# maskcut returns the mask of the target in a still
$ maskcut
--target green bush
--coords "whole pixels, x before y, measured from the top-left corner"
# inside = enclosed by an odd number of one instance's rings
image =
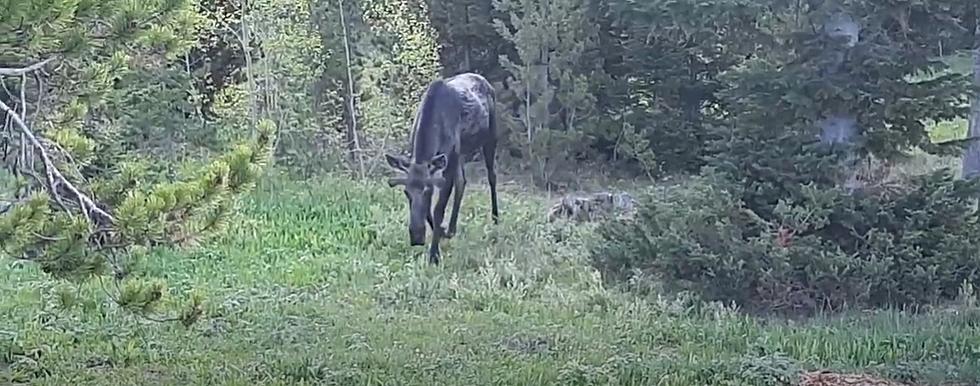
[[[669,289],[692,291],[709,300],[733,301],[750,309],[773,311],[795,311],[838,310],[846,306],[888,306],[932,304],[955,298],[962,284],[980,279],[980,223],[974,197],[980,196],[980,183],[955,180],[947,170],[910,178],[895,189],[852,192],[805,183],[794,200],[778,200],[770,214],[760,215],[743,202],[746,193],[736,184],[709,171],[706,175],[658,194],[642,196],[636,218],[629,220],[613,220],[600,229],[601,242],[593,248],[592,261],[609,279],[629,280],[639,273],[659,278]]]

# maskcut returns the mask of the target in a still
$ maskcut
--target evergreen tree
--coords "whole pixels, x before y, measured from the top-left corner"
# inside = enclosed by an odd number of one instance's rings
[[[493,5],[500,12],[509,15],[508,19],[494,21],[498,33],[515,47],[515,57],[500,56],[500,65],[510,73],[498,98],[510,108],[499,111],[517,111],[509,127],[516,128],[507,139],[517,144],[528,164],[536,168],[535,172],[547,182],[560,166],[577,158],[589,148],[585,139],[592,128],[595,99],[591,93],[590,78],[601,77],[600,61],[596,55],[597,31],[594,23],[586,12],[586,3],[581,0],[561,0],[545,2],[522,0],[494,0]]]
[[[972,68],[973,72],[973,86],[976,88],[972,94],[968,134],[968,138],[973,141],[966,150],[963,157],[962,174],[963,178],[975,178],[980,177],[980,21],[980,12],[977,11],[980,7],[974,4],[972,17],[974,33],[973,62]]]
[[[695,172],[701,167],[711,124],[718,114],[720,101],[716,94],[725,86],[718,77],[740,63],[766,43],[765,35],[760,29],[770,6],[753,0],[655,1],[603,0],[597,6],[604,20],[600,49],[605,62],[604,68],[611,77],[599,93],[600,108],[616,119],[603,125],[608,128],[601,132],[596,144],[601,151],[638,159],[652,155],[656,157],[654,168],[670,173],[681,172]],[[624,151],[623,146],[639,142],[646,145],[644,149],[631,146]]]
[[[234,199],[254,183],[268,159],[275,137],[275,126],[265,120],[258,125],[257,137],[218,157],[196,175],[170,179],[164,161],[126,148],[120,126],[141,113],[127,96],[148,87],[146,78],[128,75],[162,69],[179,61],[192,45],[203,21],[189,2],[182,0],[134,1],[7,1],[0,21],[0,79],[6,92],[0,94],[0,109],[4,124],[0,145],[2,161],[14,184],[0,188],[0,256],[33,261],[54,277],[81,280],[110,271],[121,284],[113,299],[120,305],[137,311],[149,311],[161,300],[163,283],[130,277],[126,258],[144,247],[163,245],[186,245],[218,231],[234,209]],[[179,318],[186,323],[192,322],[201,311],[197,298]]]
[[[475,72],[485,76],[492,84],[506,80],[507,72],[499,65],[499,55],[514,55],[511,44],[500,36],[495,29],[493,20],[501,18],[505,16],[494,8],[491,1],[481,0],[427,0],[432,25],[438,32],[438,40],[441,47],[440,54],[444,77],[463,72]]]
[[[960,74],[947,74],[924,81],[909,81],[913,74],[938,72],[946,66],[942,61],[930,58],[931,47],[926,44],[944,25],[951,28],[948,15],[926,3],[909,9],[909,15],[896,24],[892,6],[886,2],[856,2],[849,8],[841,8],[833,4],[814,1],[800,9],[786,8],[782,15],[801,15],[793,29],[771,37],[773,52],[780,53],[756,57],[728,79],[732,87],[725,91],[725,102],[735,118],[730,127],[718,127],[714,162],[748,181],[791,187],[801,179],[825,181],[830,186],[846,183],[847,177],[833,167],[853,167],[855,160],[872,157],[895,162],[916,147],[935,153],[947,150],[931,143],[924,122],[946,120],[963,116],[967,82]],[[822,148],[847,158],[828,163],[811,157]],[[838,30],[849,34],[840,40]],[[808,29],[810,25],[823,26],[817,30]],[[763,195],[767,197],[780,197],[784,194]],[[904,28],[915,28],[916,35]],[[852,20],[863,20],[859,26]]]
[[[980,262],[975,249],[980,240],[980,214],[975,201],[980,192],[980,180],[958,181],[948,168],[915,175],[896,167],[912,150],[923,149],[934,154],[955,154],[960,144],[932,144],[924,124],[966,116],[967,76],[946,70],[947,64],[934,56],[935,42],[963,32],[962,11],[972,4],[963,1],[909,2],[898,8],[892,1],[818,1],[774,3],[756,15],[759,30],[741,36],[742,42],[760,47],[750,58],[718,77],[724,87],[717,93],[725,119],[709,125],[711,142],[703,176],[665,202],[651,196],[642,204],[636,220],[602,227],[603,240],[593,255],[599,267],[617,273],[639,270],[661,274],[670,285],[695,290],[711,300],[735,301],[752,308],[804,311],[871,305],[932,304],[953,299],[963,284],[980,280]]]

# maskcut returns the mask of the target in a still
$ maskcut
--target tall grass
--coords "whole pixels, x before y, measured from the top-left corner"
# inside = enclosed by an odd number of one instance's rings
[[[436,268],[426,265],[422,248],[408,248],[403,195],[379,182],[357,182],[326,176],[320,181],[299,183],[273,177],[243,202],[241,213],[225,236],[185,253],[156,249],[142,258],[143,274],[167,279],[174,300],[196,291],[208,297],[205,317],[191,328],[136,319],[101,300],[96,282],[78,289],[46,278],[34,266],[6,261],[0,271],[0,368],[9,381],[37,384],[206,384],[471,385],[475,384],[790,385],[804,369],[852,370],[935,383],[953,380],[980,383],[980,313],[973,311],[917,316],[887,312],[800,322],[754,320],[720,305],[658,295],[642,296],[606,287],[584,259],[592,234],[589,227],[544,222],[545,202],[525,194],[503,191],[501,225],[490,222],[487,189],[472,183],[462,211],[460,234],[444,245],[444,264]]]

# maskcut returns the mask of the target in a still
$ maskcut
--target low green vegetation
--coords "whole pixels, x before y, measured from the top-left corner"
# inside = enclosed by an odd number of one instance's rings
[[[943,170],[922,176],[897,178],[862,187],[859,191],[808,184],[798,187],[798,200],[781,200],[771,208],[753,206],[752,195],[721,175],[708,175],[642,198],[636,220],[611,222],[600,231],[603,241],[595,244],[593,258],[608,276],[633,281],[637,271],[662,279],[673,289],[692,290],[710,300],[731,302],[764,312],[808,312],[864,307],[891,307],[935,305],[954,300],[971,283],[980,282],[980,223],[975,207],[975,197],[980,196],[980,181],[958,181],[948,171]]]
[[[207,0],[0,0],[0,76],[0,376],[3,382],[59,385],[113,384],[526,384],[809,385],[809,370],[864,373],[922,385],[980,384],[980,318],[974,286],[980,283],[980,180],[967,181],[974,153],[961,151],[972,93],[971,56],[980,4],[975,0],[902,2],[886,0],[760,2],[752,0]],[[478,72],[494,86],[503,221],[492,226],[484,178],[471,176],[458,236],[444,244],[444,264],[427,265],[423,248],[408,247],[404,196],[385,185],[383,154],[404,152],[427,84],[462,71]],[[548,222],[551,192],[619,190],[638,197],[636,217],[587,223]]]
[[[980,383],[980,312],[967,294],[955,311],[916,315],[893,311],[818,318],[800,322],[753,319],[719,303],[704,303],[691,296],[676,297],[604,283],[590,265],[588,247],[595,239],[594,225],[545,222],[545,201],[508,189],[502,194],[503,216],[500,226],[491,225],[486,188],[473,183],[461,216],[461,234],[446,244],[444,266],[427,266],[421,250],[407,247],[403,196],[379,182],[357,183],[333,176],[312,182],[300,183],[277,177],[264,181],[249,195],[224,236],[180,253],[167,249],[152,250],[138,258],[140,276],[165,279],[168,287],[160,312],[165,314],[172,300],[196,294],[205,298],[203,316],[192,326],[146,320],[107,301],[98,280],[78,287],[51,279],[34,265],[8,260],[2,269],[0,353],[5,381],[39,384],[388,384],[411,385],[452,384],[542,384],[791,385],[802,371],[818,369],[848,370],[937,385],[952,381]]]

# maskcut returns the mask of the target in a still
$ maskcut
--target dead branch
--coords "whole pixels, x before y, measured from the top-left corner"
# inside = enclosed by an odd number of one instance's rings
[[[38,152],[44,165],[51,191],[51,194],[57,196],[57,188],[59,185],[63,186],[73,194],[79,203],[83,212],[89,219],[94,221],[93,214],[100,216],[111,223],[116,221],[111,215],[99,208],[93,200],[77,188],[68,180],[64,176],[51,160],[45,148],[37,137],[30,129],[19,115],[3,101],[0,101],[0,108],[13,118],[14,123],[20,130]]]
[[[20,97],[19,102],[21,110],[20,117],[26,118],[27,111],[26,94],[27,82],[27,78],[26,74],[22,75],[21,74]]]
[[[44,88],[44,83],[41,74],[43,73],[43,69],[40,70],[33,73],[33,74],[38,93],[37,100],[37,104],[34,110],[34,113],[30,121],[29,127],[35,127],[38,118],[41,114],[42,107],[44,106],[43,102],[45,97]],[[21,117],[26,119],[26,115],[23,117]]]
[[[40,62],[30,65],[26,67],[18,68],[0,68],[0,76],[20,76],[25,75],[31,73],[40,69],[55,59],[57,57],[51,57]]]
[[[49,146],[54,150],[56,154],[62,157],[66,161],[71,164],[78,164],[75,158],[62,146],[56,142],[46,138],[41,138],[41,141],[45,144]],[[84,178],[82,178],[84,183],[85,183]]]
[[[21,174],[32,178],[40,184],[43,185],[47,184],[50,186],[51,180],[52,182],[53,175],[48,175],[49,179],[45,180],[41,179],[33,170],[25,167],[22,167],[17,170]],[[52,194],[53,201],[59,205],[63,210],[71,216],[71,212],[60,195],[58,194]],[[50,190],[54,190],[53,186]]]

